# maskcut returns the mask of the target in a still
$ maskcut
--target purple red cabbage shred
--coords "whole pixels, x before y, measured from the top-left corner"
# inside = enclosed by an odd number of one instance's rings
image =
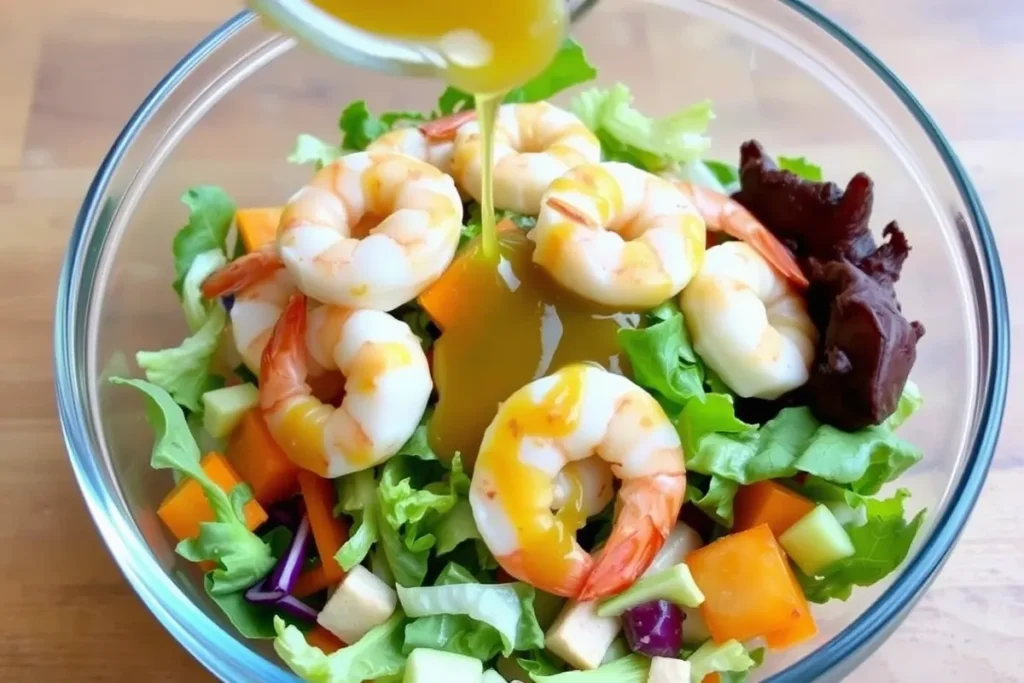
[[[919,322],[910,322],[903,316],[894,288],[910,250],[909,242],[894,220],[883,229],[884,243],[877,245],[868,227],[873,205],[873,181],[863,172],[854,176],[843,191],[832,182],[813,182],[779,169],[757,141],[748,141],[741,146],[740,190],[732,195],[794,253],[810,283],[807,294],[809,312],[819,331],[819,346],[809,382],[795,395],[784,396],[777,404],[780,408],[798,401],[807,404],[820,421],[850,431],[881,423],[894,412],[916,358],[916,345],[926,330]],[[747,407],[762,413],[772,412],[762,403]]]

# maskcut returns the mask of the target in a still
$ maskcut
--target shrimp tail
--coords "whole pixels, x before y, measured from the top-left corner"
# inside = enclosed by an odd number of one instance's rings
[[[743,240],[748,242],[782,275],[793,284],[804,290],[809,286],[809,282],[789,250],[768,231],[755,231],[755,232]]]
[[[477,114],[475,110],[469,110],[456,113],[427,122],[419,126],[419,130],[430,140],[435,141],[453,140],[458,129],[463,125],[476,118]]]
[[[307,315],[306,298],[299,293],[291,296],[263,352],[260,368],[260,398],[261,408],[265,413],[272,410],[283,400],[300,395],[309,395],[311,391],[306,383],[308,368],[306,341],[306,321]]]
[[[209,299],[235,294],[263,280],[272,275],[284,265],[276,251],[269,249],[261,249],[247,254],[225,265],[213,273],[202,283],[201,290],[203,296]]]
[[[593,568],[585,580],[577,597],[579,601],[588,601],[616,594],[628,587],[648,568],[670,533],[681,509],[685,487],[685,474],[664,474],[624,481],[619,493],[620,509],[612,533],[604,547],[595,558]]]

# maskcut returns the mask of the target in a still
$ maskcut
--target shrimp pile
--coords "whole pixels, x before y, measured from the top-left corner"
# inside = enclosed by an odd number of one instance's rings
[[[649,565],[675,523],[684,499],[685,481],[683,454],[678,434],[656,400],[626,378],[589,365],[572,365],[523,387],[502,404],[484,436],[470,488],[470,502],[481,537],[507,573],[545,591],[586,601],[613,594],[631,584]],[[595,456],[622,482],[617,495],[617,514],[611,534],[603,548],[593,557],[579,546],[574,535],[586,520],[584,500],[552,513],[556,477],[570,467],[592,467]],[[598,495],[587,507],[593,509],[602,502]]]
[[[696,352],[734,392],[743,397],[773,399],[807,382],[817,346],[817,330],[810,317],[803,297],[750,245],[739,241],[725,243],[708,249],[702,269],[680,296],[680,305]]]

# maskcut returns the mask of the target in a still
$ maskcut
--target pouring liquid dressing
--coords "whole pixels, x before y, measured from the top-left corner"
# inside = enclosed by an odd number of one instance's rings
[[[533,245],[519,230],[497,233],[493,200],[493,151],[495,122],[504,94],[537,75],[550,64],[565,38],[569,19],[565,0],[523,0],[495,3],[484,0],[391,0],[383,4],[358,0],[308,0],[312,4],[350,27],[420,47],[443,63],[438,72],[449,84],[473,94],[483,143],[481,205],[482,231],[478,241],[467,246],[441,279],[446,291],[457,292],[456,313],[448,316],[434,349],[433,376],[439,399],[429,426],[430,445],[441,457],[450,457],[458,451],[471,467],[484,432],[499,404],[524,384],[569,363],[590,361],[618,371],[624,366],[615,334],[622,326],[635,327],[639,316],[600,308],[565,291],[531,260]]]

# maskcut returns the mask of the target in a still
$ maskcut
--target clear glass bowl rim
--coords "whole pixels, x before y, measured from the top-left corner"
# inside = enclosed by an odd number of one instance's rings
[[[88,229],[102,210],[101,201],[112,175],[136,135],[180,80],[250,20],[251,14],[246,10],[235,15],[207,36],[176,64],[147,96],[114,141],[88,189],[73,228],[60,278],[54,314],[55,384],[59,416],[69,458],[88,509],[114,559],[140,598],[170,633],[201,664],[222,680],[290,680],[275,664],[246,647],[191,603],[160,566],[140,538],[109,513],[115,507],[112,495],[101,483],[101,468],[90,445],[86,411],[72,343],[78,327],[75,275],[86,258]],[[802,660],[768,679],[771,683],[798,683],[837,673],[847,673],[861,659],[854,655],[878,646],[921,596],[953,549],[982,488],[992,460],[1004,411],[1009,371],[1009,314],[1003,274],[991,228],[974,186],[952,148],[929,115],[900,79],[849,33],[803,0],[781,0],[787,7],[814,23],[857,57],[897,96],[928,136],[955,183],[975,228],[989,301],[982,301],[991,322],[988,338],[989,371],[985,378],[978,434],[968,453],[963,473],[942,516],[937,519],[931,537],[909,561],[901,577],[854,622]]]

